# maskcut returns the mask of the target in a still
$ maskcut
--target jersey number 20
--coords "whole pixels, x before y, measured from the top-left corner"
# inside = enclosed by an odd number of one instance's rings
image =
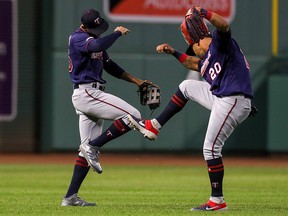
[[[219,62],[216,62],[213,67],[212,69],[212,66],[209,70],[209,74],[212,80],[214,80],[221,71],[222,67],[221,69],[221,66]]]

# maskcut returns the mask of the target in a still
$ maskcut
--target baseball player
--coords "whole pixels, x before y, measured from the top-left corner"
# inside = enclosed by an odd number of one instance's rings
[[[108,23],[100,16],[99,12],[93,9],[84,10],[81,20],[81,25],[69,38],[68,50],[69,68],[70,77],[73,84],[74,91],[72,97],[72,102],[79,117],[79,127],[81,142],[80,151],[75,163],[74,170],[70,185],[66,194],[62,200],[61,206],[94,206],[97,204],[87,202],[77,196],[78,191],[89,170],[90,167],[99,174],[103,172],[99,160],[99,149],[108,142],[130,131],[132,127],[127,118],[127,113],[141,119],[140,112],[135,108],[120,98],[104,91],[106,82],[102,77],[103,69],[111,75],[115,77],[135,84],[139,86],[145,82],[151,83],[150,81],[138,79],[127,72],[111,59],[106,50],[113,45],[115,41],[123,35],[129,33],[128,29],[122,26],[118,26],[112,33],[104,37],[99,36],[109,28]],[[114,121],[106,131],[102,134],[103,122],[104,119]]]
[[[180,52],[165,43],[156,47],[157,52],[171,54],[181,63],[189,69],[199,71],[202,77],[206,81],[186,80],[182,82],[166,107],[159,116],[151,120],[141,120],[134,116],[127,116],[136,129],[142,133],[147,138],[151,140],[155,140],[161,128],[172,117],[178,112],[182,110],[188,100],[197,102],[211,111],[203,147],[204,160],[206,160],[211,187],[211,195],[208,201],[203,205],[192,208],[191,210],[199,210],[208,211],[223,210],[227,209],[227,205],[224,200],[223,191],[223,185],[224,167],[221,154],[223,145],[234,129],[248,117],[251,112],[251,101],[253,94],[251,85],[250,70],[244,55],[236,41],[231,36],[231,30],[227,21],[217,14],[199,7],[188,10],[184,20],[181,25],[181,29],[184,37],[190,47],[190,55]],[[217,28],[211,35],[206,25],[203,21],[204,18]],[[195,53],[198,57],[194,57]]]

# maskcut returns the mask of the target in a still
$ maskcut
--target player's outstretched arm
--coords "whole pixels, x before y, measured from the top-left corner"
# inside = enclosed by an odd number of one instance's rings
[[[223,32],[225,32],[229,31],[229,24],[223,17],[216,13],[199,7],[196,7],[197,10],[200,11],[201,16],[202,16],[206,19],[214,26],[218,29]]]
[[[138,87],[144,82],[148,80],[143,80],[138,78],[127,72],[124,72],[121,77],[121,79],[126,81],[132,83],[136,84]]]
[[[186,68],[197,71],[199,71],[198,64],[199,60],[200,61],[198,58],[191,56],[186,55],[188,54],[182,53],[180,52],[175,49],[168,44],[165,43],[165,44],[158,45],[156,48],[156,51],[159,53],[165,53],[173,55],[174,57],[178,59],[179,62],[183,64]]]

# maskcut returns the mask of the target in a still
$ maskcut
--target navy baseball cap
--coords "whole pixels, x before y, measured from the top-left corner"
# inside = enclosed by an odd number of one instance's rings
[[[99,35],[105,32],[109,27],[109,25],[106,20],[101,17],[99,12],[93,9],[89,9],[84,11],[81,17],[81,21],[84,26],[89,30],[89,32],[95,35]]]

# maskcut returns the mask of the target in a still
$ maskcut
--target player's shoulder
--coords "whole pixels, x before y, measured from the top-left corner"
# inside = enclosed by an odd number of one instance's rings
[[[73,37],[75,41],[87,41],[92,39],[94,38],[85,32],[81,30],[77,30],[72,34],[72,38]]]
[[[79,28],[80,29],[78,29],[72,34],[77,36],[80,37],[88,37],[89,35],[85,32]]]

